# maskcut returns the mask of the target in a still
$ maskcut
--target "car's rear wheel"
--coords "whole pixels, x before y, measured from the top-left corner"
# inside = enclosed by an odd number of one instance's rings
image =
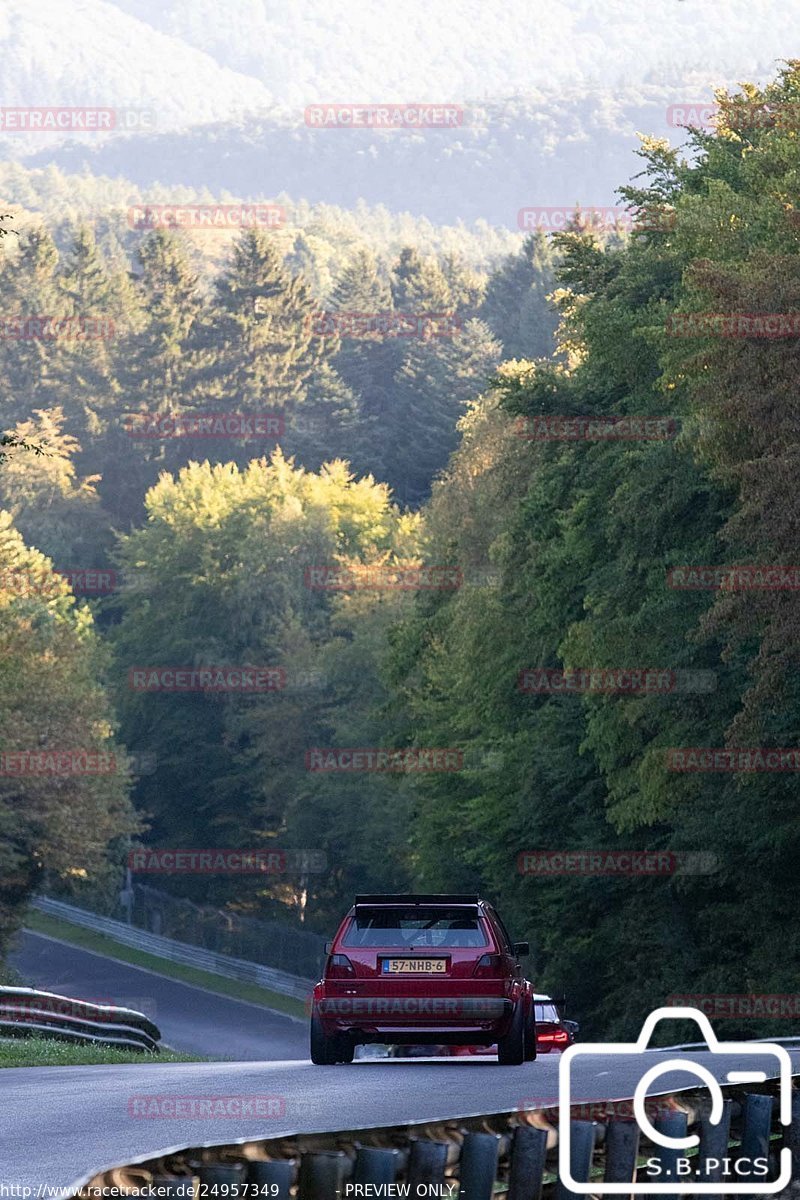
[[[524,1060],[527,1062],[537,1060],[536,1022],[532,1014],[525,1020],[525,1045]]]
[[[343,1035],[337,1039],[336,1059],[334,1060],[339,1063],[348,1064],[353,1062],[355,1053],[355,1045],[352,1039],[346,1035]]]
[[[311,1018],[310,1031],[310,1055],[312,1063],[316,1065],[332,1065],[338,1063],[353,1063],[355,1048],[353,1040],[345,1035],[331,1037],[325,1034],[319,1015],[314,1011]]]
[[[526,1041],[525,1034],[525,1017],[523,1000],[520,1000],[514,1008],[508,1034],[498,1039],[498,1061],[500,1065],[521,1065],[525,1060]]]

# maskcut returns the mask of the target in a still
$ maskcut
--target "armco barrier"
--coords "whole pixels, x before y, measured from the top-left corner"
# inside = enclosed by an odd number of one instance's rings
[[[39,897],[32,902],[32,906],[47,914],[107,935],[124,944],[167,960],[195,967],[225,977],[258,984],[282,994],[304,1000],[309,996],[314,980],[301,978],[254,962],[222,955],[199,947],[147,932],[113,919],[46,897]]]
[[[157,1052],[161,1034],[157,1026],[143,1014],[131,1009],[96,1004],[53,993],[18,987],[0,987],[0,1037],[11,1038],[41,1037],[79,1044],[97,1044],[121,1049]]]
[[[98,1189],[112,1185],[146,1200],[149,1191],[167,1200],[194,1200],[223,1195],[230,1200],[249,1200],[265,1196],[281,1200],[352,1200],[367,1196],[422,1196],[468,1200],[541,1200],[542,1194],[564,1200],[574,1196],[558,1175],[559,1118],[557,1109],[531,1107],[520,1111],[418,1125],[233,1143],[174,1151],[86,1179],[76,1197],[98,1196]],[[800,1093],[794,1091],[791,1126],[777,1126],[777,1101],[771,1084],[757,1093],[726,1085],[722,1119],[713,1125],[709,1122],[710,1096],[703,1090],[659,1096],[655,1130],[671,1138],[685,1137],[688,1130],[700,1136],[697,1159],[706,1164],[706,1174],[680,1177],[681,1189],[692,1182],[717,1183],[724,1194],[726,1180],[744,1182],[741,1165],[755,1157],[767,1157],[770,1179],[776,1179],[776,1152],[787,1145],[792,1151],[792,1193],[800,1180]],[[594,1119],[570,1119],[570,1167],[575,1182],[633,1183],[653,1181],[644,1165],[658,1161],[662,1182],[674,1180],[674,1152],[647,1141],[633,1121],[597,1113],[604,1107],[612,1114],[619,1109],[619,1101],[593,1101]],[[716,1158],[732,1165],[717,1170],[711,1165]],[[586,1104],[570,1111],[581,1116]]]

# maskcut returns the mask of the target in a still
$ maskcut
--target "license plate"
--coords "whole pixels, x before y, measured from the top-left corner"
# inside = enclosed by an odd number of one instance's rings
[[[447,960],[443,958],[426,959],[422,958],[392,958],[382,960],[382,973],[391,975],[398,974],[446,974]]]

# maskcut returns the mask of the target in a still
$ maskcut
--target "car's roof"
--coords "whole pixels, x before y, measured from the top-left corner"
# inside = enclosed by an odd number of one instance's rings
[[[533,998],[534,1002],[551,1002],[552,1004],[552,999],[549,995],[534,993]]]
[[[473,906],[486,903],[476,894],[432,894],[411,893],[407,894],[365,894],[355,895],[354,906],[375,906],[386,905],[390,906],[425,905],[468,905]]]

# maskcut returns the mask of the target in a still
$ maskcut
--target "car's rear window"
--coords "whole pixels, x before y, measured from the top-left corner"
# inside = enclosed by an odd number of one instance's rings
[[[342,945],[352,947],[433,948],[443,947],[458,948],[484,947],[489,944],[477,909],[440,907],[429,909],[415,906],[408,908],[377,908],[359,907],[343,939]]]
[[[537,1022],[547,1022],[560,1023],[560,1018],[556,1006],[552,1004],[543,1004],[535,1003],[535,1018]]]

